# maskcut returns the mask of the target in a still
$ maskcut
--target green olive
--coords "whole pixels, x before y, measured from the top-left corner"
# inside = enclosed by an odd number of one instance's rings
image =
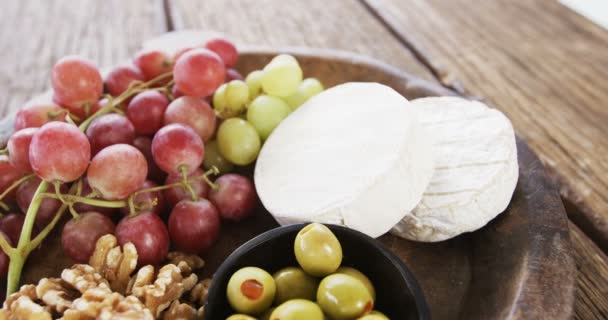
[[[257,319],[251,316],[242,314],[234,314],[225,319],[228,320],[257,320]]]
[[[349,275],[354,277],[361,281],[368,289],[371,295],[373,300],[375,301],[375,290],[373,285],[369,278],[364,274],[358,270],[351,267],[341,267],[335,272],[338,273]]]
[[[389,320],[389,318],[382,313],[378,311],[373,311],[368,314],[364,316],[357,319],[358,320]]]
[[[232,308],[238,312],[243,313],[256,315],[261,313],[270,307],[274,299],[276,288],[274,280],[270,274],[262,269],[255,267],[246,267],[235,272],[229,280],[227,287],[227,297]]]
[[[275,304],[280,304],[288,300],[295,299],[304,299],[314,301],[316,297],[316,293],[319,282],[317,278],[311,276],[304,272],[301,268],[295,267],[286,267],[274,273],[273,277],[276,285]]]
[[[308,300],[300,299],[294,299],[285,302],[277,307],[272,313],[269,320],[324,320],[324,315],[320,307],[315,303]]]
[[[323,279],[320,284],[317,293],[317,302],[321,307],[324,312],[334,320],[352,319],[364,315],[373,309],[374,302],[370,293],[366,286],[359,280],[353,276],[337,273],[328,276]]]
[[[275,308],[274,307],[267,310],[259,316],[259,319],[262,320],[270,320],[270,317]]]
[[[300,230],[295,239],[294,248],[296,259],[304,271],[311,275],[319,277],[325,276],[336,271],[342,262],[342,248],[339,241],[330,229],[324,225],[317,223],[311,223]]]

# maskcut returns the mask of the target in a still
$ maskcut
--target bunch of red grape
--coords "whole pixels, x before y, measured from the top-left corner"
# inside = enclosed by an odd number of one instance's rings
[[[52,100],[34,99],[17,113],[13,135],[0,156],[0,204],[7,214],[0,220],[0,243],[4,252],[0,256],[0,274],[5,275],[10,261],[9,283],[17,282],[25,259],[59,221],[63,212],[70,212],[72,217],[63,227],[61,238],[64,252],[76,262],[87,262],[98,238],[104,234],[114,233],[121,244],[132,242],[137,248],[140,264],[156,264],[164,260],[170,247],[190,253],[204,254],[218,238],[221,220],[238,221],[250,216],[257,201],[254,186],[247,177],[229,172],[234,165],[250,164],[257,156],[259,144],[252,149],[248,122],[243,126],[242,119],[226,119],[240,114],[262,90],[242,82],[243,77],[234,69],[238,56],[235,46],[225,39],[217,38],[193,48],[184,48],[173,56],[157,50],[143,50],[128,64],[117,66],[103,79],[99,70],[92,62],[77,56],[68,56],[59,60],[52,69],[51,81],[53,92]],[[255,126],[253,140],[267,137],[269,128],[266,122],[276,108],[258,113],[256,122],[264,131]],[[287,62],[288,72],[277,76],[284,77],[292,72],[294,59]],[[237,99],[243,84],[247,95]],[[277,84],[269,84],[269,89],[277,90]],[[277,82],[275,73],[269,79]],[[269,102],[257,102],[265,107]]]

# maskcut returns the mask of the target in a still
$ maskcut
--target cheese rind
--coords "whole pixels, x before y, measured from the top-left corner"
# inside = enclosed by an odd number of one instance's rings
[[[518,178],[517,150],[513,128],[507,117],[499,111],[488,107],[480,102],[454,97],[430,97],[413,100],[412,103],[423,126],[433,133],[435,139],[434,152],[437,160],[434,174],[420,204],[410,212],[392,229],[391,233],[410,240],[430,242],[446,240],[462,233],[476,230],[482,227],[506,209],[512,197]]]
[[[257,161],[254,178],[257,192],[264,206],[281,225],[311,221],[344,225],[375,237],[385,233],[419,202],[432,176],[434,162],[429,135],[417,121],[415,113],[407,100],[391,88],[377,83],[347,83],[327,90],[312,98],[286,118],[273,132],[263,146]]]

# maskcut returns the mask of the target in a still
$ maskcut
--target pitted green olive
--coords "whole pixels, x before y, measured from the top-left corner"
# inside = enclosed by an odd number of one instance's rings
[[[261,313],[270,307],[274,299],[276,288],[274,280],[270,274],[262,269],[255,267],[245,267],[234,273],[230,279],[227,286],[227,297],[232,307],[236,312],[256,315]]]

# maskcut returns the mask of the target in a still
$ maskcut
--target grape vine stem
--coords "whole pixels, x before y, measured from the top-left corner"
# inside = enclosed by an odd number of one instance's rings
[[[94,199],[86,197],[78,196],[70,194],[63,194],[59,196],[53,193],[43,193],[42,196],[44,197],[56,199],[62,201],[66,204],[75,203],[81,203],[88,204],[94,206],[104,207],[109,208],[120,208],[125,207],[129,204],[124,200],[116,200],[112,201],[106,200]]]
[[[17,248],[10,252],[9,257],[10,261],[9,266],[7,285],[7,296],[16,291],[18,287],[24,263],[31,250],[30,248],[32,228],[43,198],[41,195],[48,189],[48,182],[42,181],[39,185],[34,195],[26,214],[25,220],[22,229]]]
[[[19,179],[14,182],[6,189],[0,195],[0,200],[3,199],[9,193],[16,188],[22,183],[31,178],[35,176],[34,174],[30,174],[30,175],[23,176],[23,177]]]
[[[106,105],[97,111],[91,116],[81,123],[79,127],[82,132],[85,132],[88,127],[94,119],[101,116],[115,111],[116,107],[134,95],[143,91],[150,90],[165,90],[167,86],[163,86],[156,88],[148,88],[152,85],[158,82],[168,78],[172,77],[172,72],[167,72],[147,82],[132,82],[127,89],[127,90],[114,99],[110,96]]]

